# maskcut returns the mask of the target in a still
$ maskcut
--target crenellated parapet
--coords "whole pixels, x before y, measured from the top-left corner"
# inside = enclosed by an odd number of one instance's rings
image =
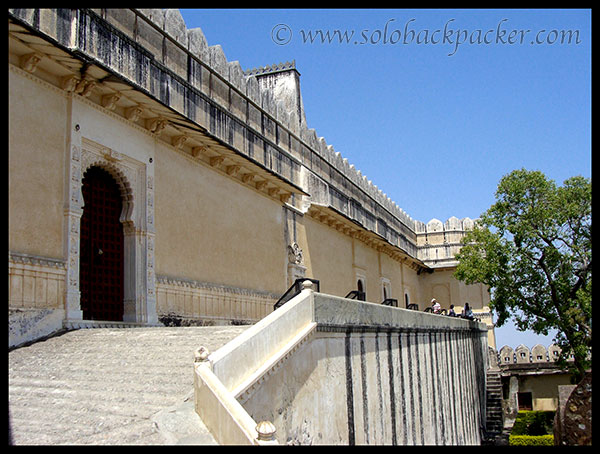
[[[530,349],[522,343],[514,349],[507,345],[504,346],[498,350],[498,364],[501,365],[541,363],[555,362],[559,357],[562,349],[556,344],[552,343],[547,348],[540,344],[537,344]],[[573,355],[570,355],[569,360],[573,359]]]
[[[415,223],[415,227],[417,239],[417,245],[419,253],[419,258],[429,266],[435,268],[454,266],[457,264],[455,256],[460,250],[463,244],[463,238],[468,231],[473,229],[476,221],[466,217],[462,219],[452,217],[443,223],[437,219],[430,220],[427,224],[417,221]]]
[[[380,205],[402,224],[414,231],[415,221],[360,171],[330,145],[324,137],[320,137],[315,129],[308,127],[305,119],[299,81],[290,82],[291,76],[286,78],[285,74],[293,74],[294,79],[299,76],[295,61],[278,63],[243,71],[238,61],[228,61],[221,45],[209,46],[200,28],[187,29],[187,36],[185,31],[185,23],[178,9],[139,9],[138,11],[149,19],[197,57],[243,93],[251,100],[283,125],[305,145],[339,173],[340,177],[351,181],[357,189],[363,192],[370,200],[361,200],[353,194],[345,194],[363,205]],[[329,168],[320,170],[318,163],[311,170],[337,189],[341,189],[340,181],[331,181]],[[291,99],[297,100],[297,104],[287,102]],[[288,79],[282,84],[281,79]],[[311,158],[310,163],[316,160]]]
[[[144,129],[176,150],[268,195],[306,212],[312,206],[327,207],[430,267],[452,266],[463,234],[473,223],[468,219],[451,218],[445,223],[433,220],[427,224],[414,220],[313,128],[309,128],[305,118],[296,61],[275,64],[244,71],[238,61],[229,61],[220,45],[209,46],[201,28],[188,29],[179,9],[108,9],[9,9],[9,16],[55,41],[74,55],[101,67],[101,71],[88,71],[87,62],[62,80],[61,89],[83,96],[107,110]],[[55,58],[50,55],[21,56],[22,70],[34,72],[40,60]],[[128,84],[152,100],[132,94]]]

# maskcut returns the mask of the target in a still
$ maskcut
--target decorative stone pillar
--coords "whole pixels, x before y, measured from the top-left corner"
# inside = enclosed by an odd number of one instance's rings
[[[83,213],[83,198],[81,190],[82,167],[81,137],[79,124],[69,123],[70,139],[67,152],[65,196],[64,214],[65,220],[64,242],[67,272],[65,290],[65,320],[82,320],[83,316],[80,305],[79,274],[80,228],[81,217]]]
[[[205,347],[204,346],[200,346],[194,353],[194,363],[203,362],[207,362],[210,355],[210,351]]]
[[[138,295],[139,295],[138,286],[139,280],[138,263],[140,259],[138,251],[140,241],[140,237],[132,223],[124,223],[123,227],[124,239],[124,255],[125,259],[124,268],[124,287],[123,292],[124,302],[123,321],[128,322],[138,322],[140,318],[140,307]]]

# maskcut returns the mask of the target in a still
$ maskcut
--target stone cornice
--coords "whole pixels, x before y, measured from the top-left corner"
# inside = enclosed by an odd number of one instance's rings
[[[231,286],[216,283],[200,281],[189,279],[176,278],[174,277],[163,275],[156,275],[157,284],[164,286],[172,286],[180,288],[199,289],[208,291],[232,293],[247,296],[252,296],[277,300],[281,296],[270,292]]]
[[[19,264],[24,265],[29,265],[40,266],[64,270],[66,269],[66,263],[64,260],[46,257],[37,256],[33,255],[9,251],[8,256],[9,263]]]
[[[20,52],[16,56],[24,72],[45,71],[61,66],[72,73],[62,77],[62,88],[85,97],[109,112],[145,129],[178,152],[184,153],[276,200],[286,203],[294,193],[305,196],[304,203],[314,203],[313,189],[302,174],[311,174],[326,186],[325,203],[415,257],[419,248],[429,241],[426,235],[439,235],[438,225],[413,220],[378,188],[304,123],[294,123],[299,119],[287,113],[271,91],[259,89],[255,75],[244,75],[238,62],[228,62],[220,46],[208,47],[200,29],[188,30],[178,10],[101,9],[53,10],[9,9],[9,31],[20,43]],[[44,54],[45,46],[39,46],[39,36],[57,48],[57,53]],[[289,65],[267,67],[268,71],[287,71]],[[113,37],[109,42],[100,38],[108,34]]]

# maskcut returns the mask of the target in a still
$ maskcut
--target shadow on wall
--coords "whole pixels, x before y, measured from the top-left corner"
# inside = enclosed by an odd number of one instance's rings
[[[485,386],[487,362],[487,328],[481,323],[340,298],[306,290],[249,329],[230,345],[208,357],[216,377],[225,377],[225,385],[252,421],[271,421],[277,429],[275,436],[278,443],[301,444],[481,444],[480,428],[485,426]],[[210,408],[199,408],[203,403],[197,397],[197,410],[210,430]],[[242,365],[240,360],[227,360],[228,355],[244,358],[254,354],[254,364]],[[236,367],[239,380],[231,378],[224,360]],[[249,368],[242,374],[243,367]]]

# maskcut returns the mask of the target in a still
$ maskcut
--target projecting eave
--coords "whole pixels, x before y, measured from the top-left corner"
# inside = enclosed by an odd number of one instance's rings
[[[406,251],[396,245],[391,244],[386,238],[374,232],[367,229],[354,220],[332,207],[318,204],[311,204],[306,214],[317,221],[332,228],[345,235],[363,242],[370,247],[389,256],[393,259],[409,266],[420,274],[424,272],[432,272],[433,270],[420,260],[412,256]]]
[[[91,104],[149,134],[176,152],[184,154],[192,160],[202,163],[272,198],[285,202],[289,200],[292,194],[307,195],[298,183],[300,163],[274,146],[270,161],[265,165],[263,153],[252,154],[242,143],[247,134],[229,133],[230,144],[215,132],[227,128],[235,130],[233,118],[226,109],[207,97],[162,65],[150,59],[145,51],[135,43],[129,42],[131,48],[140,52],[141,66],[152,64],[155,69],[151,71],[157,84],[151,81],[145,87],[127,74],[120,73],[92,54],[72,44],[71,39],[67,39],[69,47],[13,15],[9,12],[9,66],[40,79]],[[183,112],[190,109],[177,102],[176,93],[182,87],[209,109],[202,122],[197,115],[187,115]],[[278,156],[285,161],[281,169],[272,167]],[[169,90],[155,86],[168,79]],[[267,140],[257,131],[251,133],[260,140]],[[121,39],[126,42],[128,38],[119,33]]]

